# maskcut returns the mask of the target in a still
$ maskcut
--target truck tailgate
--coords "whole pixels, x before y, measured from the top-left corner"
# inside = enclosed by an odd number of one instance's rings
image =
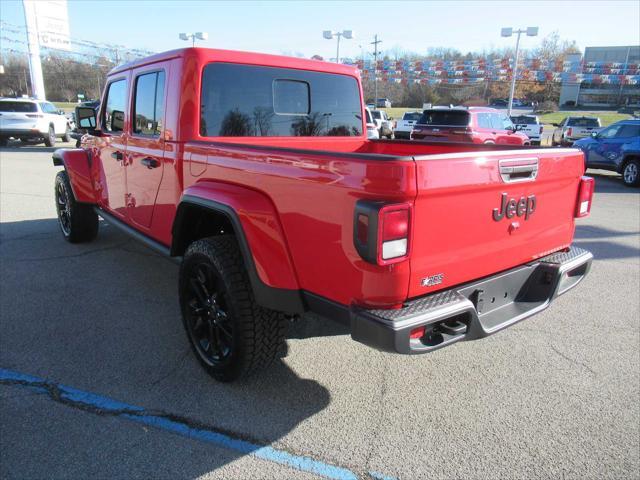
[[[584,171],[583,153],[575,149],[533,149],[515,152],[501,151],[449,154],[415,157],[417,172],[417,195],[414,207],[409,298],[419,296],[476,279],[517,266],[566,247],[571,243],[574,231],[574,216],[580,179]]]

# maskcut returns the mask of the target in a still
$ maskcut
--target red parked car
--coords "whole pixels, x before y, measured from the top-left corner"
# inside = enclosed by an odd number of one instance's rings
[[[55,151],[53,164],[64,167],[56,176],[55,200],[61,232],[68,242],[89,242],[99,233],[99,217],[156,250],[181,262],[177,290],[187,337],[198,360],[215,379],[228,382],[268,365],[282,354],[287,322],[309,311],[348,325],[353,339],[377,349],[406,354],[425,353],[457,342],[488,336],[546,308],[552,300],[578,284],[587,273],[593,256],[585,250],[571,246],[577,217],[589,215],[594,181],[584,176],[583,153],[575,149],[534,150],[508,146],[367,140],[359,70],[340,64],[278,56],[196,48],[163,53],[115,68],[108,76],[99,112],[82,106],[76,109],[79,128],[88,129],[80,148]],[[118,299],[104,299],[105,306]]]
[[[527,135],[518,131],[508,116],[504,113],[495,109],[482,107],[452,107],[450,108],[433,108],[424,111],[422,116],[414,126],[410,138],[414,140],[464,142],[484,144],[530,145],[530,141]]]

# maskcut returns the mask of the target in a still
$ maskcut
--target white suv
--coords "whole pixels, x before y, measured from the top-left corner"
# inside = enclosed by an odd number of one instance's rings
[[[0,98],[0,146],[6,146],[10,138],[19,139],[23,142],[43,142],[48,146],[55,145],[56,137],[60,137],[65,142],[70,141],[71,128],[65,115],[50,102],[24,98]]]

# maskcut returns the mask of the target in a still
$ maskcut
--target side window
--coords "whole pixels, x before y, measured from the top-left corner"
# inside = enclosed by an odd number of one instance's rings
[[[122,79],[114,82],[109,85],[107,95],[106,105],[104,110],[102,122],[103,130],[109,132],[120,132],[124,130],[124,125],[126,106],[126,80]]]
[[[622,125],[618,132],[616,136],[620,138],[636,137],[640,136],[640,125],[632,125],[626,124],[628,125]]]
[[[41,108],[44,113],[55,114],[57,114],[57,110],[53,104],[46,102],[44,102],[40,104]]]
[[[133,113],[135,121],[133,130],[135,134],[155,136],[159,135],[162,129],[162,123],[164,116],[164,83],[165,75],[164,71],[159,71],[141,75],[137,77],[135,87],[134,113]]]
[[[598,138],[605,139],[613,138],[617,136],[620,137],[619,133],[621,129],[621,125],[613,125],[603,130],[598,134]]]
[[[491,129],[492,128],[490,119],[488,114],[484,113],[479,113],[478,116],[478,126],[481,128],[487,129]]]
[[[491,128],[495,130],[502,130],[503,128],[503,123],[500,115],[498,114],[489,114],[491,124]]]

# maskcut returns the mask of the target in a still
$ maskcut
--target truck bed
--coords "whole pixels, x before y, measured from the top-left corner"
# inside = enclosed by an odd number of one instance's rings
[[[186,142],[184,159],[191,159],[190,175],[185,174],[185,186],[207,179],[251,187],[269,197],[279,215],[297,274],[298,288],[346,304],[387,307],[520,265],[570,246],[574,230],[574,214],[579,182],[584,170],[583,154],[577,150],[414,142],[406,141],[367,141],[346,138],[252,138],[249,146],[246,139]],[[411,204],[413,209],[409,261],[387,266],[372,265],[364,261],[353,246],[354,205],[360,199]],[[492,217],[493,210],[500,207],[504,195],[507,200],[535,197],[535,213],[495,221]],[[507,164],[520,164],[536,163],[534,178],[516,178],[507,182],[500,168]]]

